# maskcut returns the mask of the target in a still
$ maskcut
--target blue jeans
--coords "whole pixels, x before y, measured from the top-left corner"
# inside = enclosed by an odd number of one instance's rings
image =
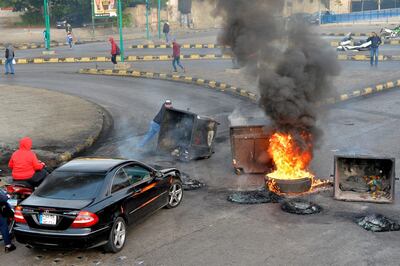
[[[8,73],[14,74],[14,67],[12,63],[13,59],[6,59],[5,66],[5,71],[6,75]],[[11,72],[9,71],[10,69],[11,71]]]
[[[379,48],[380,47],[371,47],[370,52],[370,63],[372,67],[374,64],[374,60],[375,62],[375,66],[379,65],[378,64]]]
[[[0,215],[0,231],[3,237],[3,238],[5,245],[10,245],[11,243],[11,238],[9,232],[8,226],[7,219]]]
[[[153,121],[151,121],[150,126],[148,131],[142,140],[137,146],[137,147],[141,148],[145,146],[160,130],[160,125]]]
[[[184,68],[182,64],[180,62],[180,56],[175,56],[177,57],[174,57],[172,65],[173,65],[174,71],[177,71],[176,65],[177,65],[182,69],[184,70]]]
[[[165,35],[166,43],[169,43],[169,33],[164,33]]]

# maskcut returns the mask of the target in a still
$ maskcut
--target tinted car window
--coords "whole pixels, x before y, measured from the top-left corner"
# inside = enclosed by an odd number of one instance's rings
[[[123,168],[130,179],[132,183],[132,184],[137,183],[141,181],[146,180],[150,178],[150,171],[142,167],[137,165],[132,165],[134,166],[127,166]]]
[[[130,179],[125,172],[123,168],[119,170],[118,170],[113,179],[113,181],[111,191],[113,193],[117,191],[127,187],[130,186],[131,182]]]
[[[87,200],[95,198],[105,179],[105,175],[100,174],[88,173],[60,172],[55,171],[47,177],[43,183],[35,192],[37,196],[55,199],[80,200]]]

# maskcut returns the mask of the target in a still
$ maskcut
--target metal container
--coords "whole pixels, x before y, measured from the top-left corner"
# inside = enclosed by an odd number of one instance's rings
[[[334,190],[334,198],[338,200],[371,202],[378,203],[393,203],[395,199],[395,159],[386,157],[378,157],[362,155],[336,155],[334,158],[334,177],[335,181]]]
[[[236,126],[230,127],[230,135],[233,166],[237,174],[245,173],[258,174],[264,174],[270,172],[273,166],[272,160],[268,154],[269,136],[264,130],[264,126],[260,125],[256,125],[254,126]]]
[[[158,150],[169,154],[183,161],[187,161],[195,159],[206,158],[210,157],[213,152],[213,146],[217,131],[218,122],[210,118],[198,115],[192,112],[175,109],[166,109],[161,125],[158,140]]]
[[[279,191],[279,192],[284,193],[302,193],[306,192],[310,190],[312,185],[312,178],[306,177],[307,178],[293,179],[277,179],[271,178],[270,181],[274,181],[275,185]]]

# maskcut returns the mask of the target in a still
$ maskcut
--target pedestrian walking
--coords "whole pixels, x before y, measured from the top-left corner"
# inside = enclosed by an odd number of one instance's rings
[[[11,208],[7,202],[8,198],[6,194],[1,190],[0,191],[0,231],[2,235],[5,246],[5,253],[10,252],[16,249],[16,246],[11,242],[11,238],[8,226],[8,220],[9,216],[13,216],[13,212],[12,212]]]
[[[166,42],[168,45],[169,43],[169,37],[170,27],[169,22],[165,22],[163,26],[163,32],[165,36]]]
[[[73,37],[70,31],[69,33],[68,31],[67,36],[67,42],[70,48],[72,48],[73,38]]]
[[[65,24],[65,29],[67,33],[70,32],[72,33],[72,26],[68,23]]]
[[[15,73],[14,70],[15,59],[14,58],[15,56],[14,51],[14,47],[13,49],[12,45],[8,45],[8,46],[5,51],[5,74],[13,74]]]
[[[47,40],[48,36],[46,28],[43,32],[43,37],[45,50],[46,49],[50,48],[47,46]]]
[[[172,44],[173,44],[173,60],[172,64],[174,69],[174,72],[177,72],[177,68],[176,65],[178,65],[185,73],[185,68],[183,66],[180,62],[180,50],[181,46],[174,40]]]
[[[371,41],[370,56],[370,64],[371,66],[375,65],[376,66],[378,65],[379,47],[382,42],[381,38],[374,32],[373,31],[371,35],[367,40],[367,42]]]
[[[109,41],[111,45],[111,60],[114,65],[118,63],[117,62],[116,58],[119,54],[120,56],[120,49],[113,38],[114,37],[110,37],[109,40]]]
[[[157,114],[154,118],[150,123],[150,125],[148,131],[142,140],[137,146],[137,148],[143,148],[160,130],[161,125],[166,109],[172,108],[172,101],[170,100],[166,100]]]

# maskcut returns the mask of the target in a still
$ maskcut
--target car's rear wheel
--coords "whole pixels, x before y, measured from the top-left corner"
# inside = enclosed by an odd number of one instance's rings
[[[166,207],[169,209],[177,207],[181,202],[183,197],[183,191],[182,182],[178,180],[174,180],[171,185],[169,189],[168,203]]]
[[[114,223],[111,230],[107,244],[105,246],[105,250],[108,252],[116,253],[122,250],[124,246],[126,238],[126,225],[125,221],[122,217],[118,217],[114,222]]]

